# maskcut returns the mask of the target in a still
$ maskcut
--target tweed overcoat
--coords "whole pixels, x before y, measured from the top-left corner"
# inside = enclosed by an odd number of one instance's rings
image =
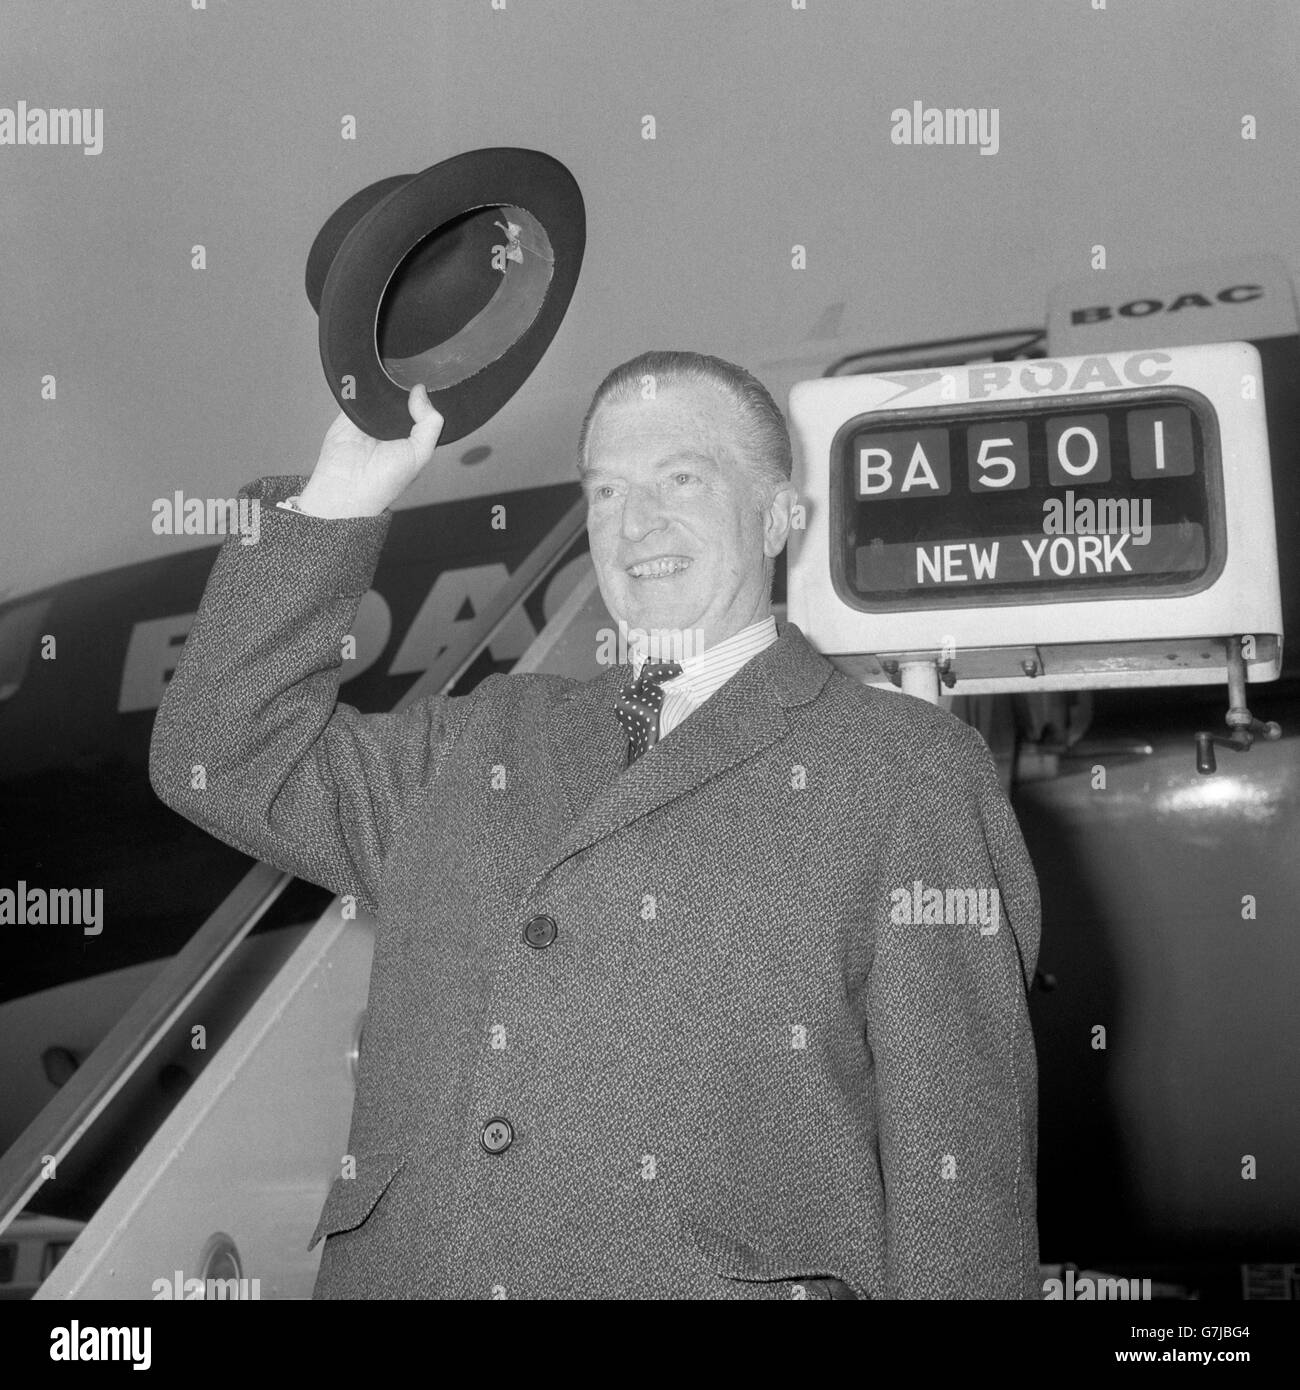
[[[341,645],[377,564],[389,517],[325,520],[273,508],[305,480],[264,478],[242,492],[263,504],[259,544],[225,543],[154,727],[150,778],[164,801],[227,843],[356,900],[378,916],[367,1020],[349,1142],[357,1173],[333,1182],[312,1241],[326,1237],[316,1297],[614,1297],[734,1299],[828,1297],[839,1281],[859,1297],[1036,1298],[1036,1064],[1026,1000],[1040,938],[1038,883],[986,744],[943,709],[853,682],[813,650],[794,624],[629,769],[613,705],[627,665],[584,683],[548,676],[491,676],[463,698],[428,698],[394,715],[363,715],[338,699]],[[998,926],[899,920],[930,889],[999,890]],[[206,789],[191,788],[194,765],[204,765]]]

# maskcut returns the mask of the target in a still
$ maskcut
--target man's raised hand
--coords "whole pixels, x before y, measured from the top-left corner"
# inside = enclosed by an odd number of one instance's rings
[[[424,384],[417,384],[408,395],[408,408],[414,423],[407,438],[380,442],[362,432],[342,411],[328,429],[312,477],[300,495],[299,506],[304,513],[331,518],[379,515],[406,490],[431,459],[445,421],[431,402]]]

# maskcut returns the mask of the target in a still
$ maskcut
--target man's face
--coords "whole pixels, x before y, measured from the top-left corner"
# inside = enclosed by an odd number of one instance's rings
[[[706,384],[675,383],[661,386],[655,398],[606,403],[598,409],[589,430],[583,482],[588,501],[588,531],[601,594],[612,617],[641,630],[702,631],[704,646],[714,646],[769,612],[765,556],[778,554],[787,534],[793,492],[782,492],[770,506],[763,507],[734,437],[736,415],[724,393]]]

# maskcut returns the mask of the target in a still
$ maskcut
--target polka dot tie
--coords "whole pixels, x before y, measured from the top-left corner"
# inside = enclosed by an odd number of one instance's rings
[[[629,742],[628,757],[629,765],[642,755],[658,738],[659,713],[664,699],[662,683],[682,674],[682,666],[675,662],[647,662],[642,668],[641,677],[625,686],[616,703],[615,714],[627,734]]]

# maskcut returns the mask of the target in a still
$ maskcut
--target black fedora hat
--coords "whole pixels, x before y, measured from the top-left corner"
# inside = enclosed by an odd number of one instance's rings
[[[364,188],[341,205],[318,232],[306,262],[306,290],[319,319],[320,355],[329,386],[347,416],[368,435],[381,439],[403,438],[412,426],[406,402],[410,388],[422,381],[445,422],[440,442],[458,440],[483,424],[510,399],[540,360],[562,321],[576,284],[585,245],[585,209],[578,185],[566,167],[545,153],[519,148],[490,148],[459,154],[416,174],[390,177]]]

